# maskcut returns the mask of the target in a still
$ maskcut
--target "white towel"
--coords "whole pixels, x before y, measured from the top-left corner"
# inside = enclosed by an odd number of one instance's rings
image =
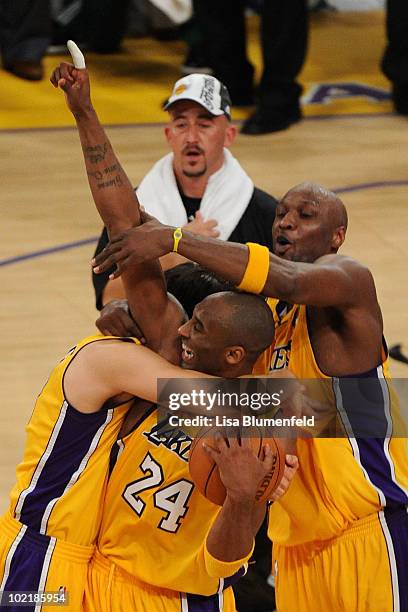
[[[227,240],[235,228],[246,209],[253,194],[254,186],[252,181],[229,151],[224,149],[225,160],[223,166],[210,177],[203,197],[201,201],[200,210],[205,220],[216,219],[218,223],[219,239]],[[158,161],[143,179],[137,190],[137,194],[140,202],[148,212],[157,218],[163,223],[175,226],[184,226],[188,221],[186,213],[177,185],[173,168],[173,153],[170,153]]]

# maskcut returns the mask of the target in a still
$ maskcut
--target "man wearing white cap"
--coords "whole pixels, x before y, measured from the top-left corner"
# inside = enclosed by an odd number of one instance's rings
[[[165,136],[172,151],[157,162],[144,178],[137,190],[139,200],[146,210],[164,223],[183,226],[196,233],[242,243],[255,242],[271,248],[271,227],[275,215],[276,199],[255,187],[251,179],[228,150],[236,137],[236,128],[230,122],[231,102],[227,88],[213,76],[198,74],[192,74],[177,81],[164,107],[169,113],[171,119],[165,129]],[[99,309],[113,299],[123,297],[124,293],[120,278],[110,282],[107,275],[94,275],[96,302]],[[174,253],[161,258],[162,268],[168,269],[186,261],[182,256]],[[108,243],[105,229],[98,244],[97,253]]]

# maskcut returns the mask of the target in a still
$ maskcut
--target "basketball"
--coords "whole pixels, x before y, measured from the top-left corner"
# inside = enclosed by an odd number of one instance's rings
[[[215,428],[207,428],[198,433],[191,446],[189,457],[189,470],[192,478],[199,491],[212,502],[218,505],[223,505],[226,495],[226,490],[221,480],[218,467],[204,449],[203,443],[214,448],[214,440]],[[263,437],[261,432],[257,427],[254,436],[250,438],[252,450],[259,459],[263,447],[268,443],[273,456],[273,464],[271,469],[260,483],[255,498],[257,502],[264,502],[270,498],[282,479],[285,465],[285,449],[281,440],[271,437]]]

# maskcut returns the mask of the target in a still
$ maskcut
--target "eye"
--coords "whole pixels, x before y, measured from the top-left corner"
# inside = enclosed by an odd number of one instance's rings
[[[209,122],[201,122],[200,121],[199,126],[201,129],[206,129],[210,127],[211,127],[212,124]]]
[[[278,218],[282,218],[284,217],[286,213],[285,212],[283,209],[277,209],[276,213],[276,217]]]
[[[314,216],[312,212],[308,211],[301,211],[300,214],[301,217],[304,218],[310,218]]]
[[[194,331],[198,331],[198,332],[202,331],[202,326],[200,322],[196,321],[193,323],[193,327]]]

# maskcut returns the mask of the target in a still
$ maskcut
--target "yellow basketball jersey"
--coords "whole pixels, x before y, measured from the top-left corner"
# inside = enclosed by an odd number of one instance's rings
[[[291,305],[279,300],[268,299],[275,321],[275,337],[274,346],[262,356],[257,369],[258,373],[269,364],[269,370],[278,370],[288,367],[299,379],[326,379],[329,384],[325,386],[330,392],[345,435],[341,437],[308,439],[299,439],[297,445],[300,467],[288,491],[279,503],[273,504],[270,511],[269,534],[271,541],[289,546],[312,541],[328,539],[340,534],[354,522],[387,507],[391,508],[406,505],[408,501],[408,473],[407,440],[402,438],[390,438],[393,424],[393,405],[395,401],[387,377],[387,359],[377,368],[358,377],[370,378],[370,392],[375,392],[378,398],[376,418],[380,420],[383,426],[381,430],[388,433],[382,437],[360,437],[347,436],[348,427],[353,417],[352,413],[347,414],[347,378],[330,378],[321,372],[316,362],[308,333],[305,305]]]
[[[184,433],[169,426],[167,420],[158,422],[157,411],[153,407],[132,432],[117,443],[122,450],[111,473],[105,500],[98,548],[105,557],[142,582],[159,588],[211,596],[218,591],[220,581],[209,576],[205,568],[204,551],[205,538],[220,509],[200,494],[193,484],[188,468],[188,455],[192,439]]]
[[[17,468],[17,481],[11,492],[11,500],[8,515],[39,533],[86,547],[95,542],[100,522],[102,503],[107,482],[110,452],[130,403],[123,404],[115,408],[106,405],[97,412],[90,414],[81,413],[69,404],[64,394],[63,379],[68,366],[82,348],[91,343],[112,338],[98,335],[93,335],[79,342],[54,369],[38,397],[27,428],[27,437],[23,459]],[[137,339],[125,339],[137,343]]]

